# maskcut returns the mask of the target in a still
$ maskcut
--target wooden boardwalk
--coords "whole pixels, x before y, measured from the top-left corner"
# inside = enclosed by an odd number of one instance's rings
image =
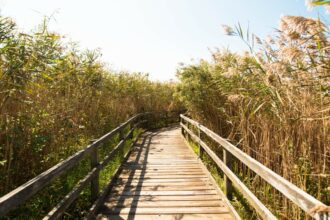
[[[92,142],[84,148],[13,190],[0,198],[0,218],[5,217],[9,212],[22,205],[52,182],[79,164],[84,158],[89,157],[91,167],[86,176],[79,180],[69,193],[45,215],[44,220],[59,219],[86,188],[90,186],[90,198],[93,203],[86,215],[86,219],[167,219],[241,219],[238,215],[224,194],[218,187],[211,175],[183,138],[188,138],[199,146],[200,153],[207,154],[214,164],[225,175],[223,180],[226,194],[230,199],[234,188],[245,198],[249,205],[253,207],[260,219],[276,220],[277,218],[240,179],[231,168],[234,163],[243,165],[256,174],[285,197],[311,217],[317,220],[330,220],[329,207],[259,162],[216,133],[194,120],[184,115],[180,115],[180,127],[167,128],[153,132],[145,132],[135,145],[130,143],[131,150],[123,164],[116,171],[108,186],[101,191],[99,189],[99,172],[103,170],[125,146],[131,140],[136,129],[141,128],[147,129],[151,125],[157,121],[151,113],[140,113],[132,117],[112,130]],[[98,151],[105,145],[111,141],[118,144],[104,157],[99,159]],[[223,153],[220,158],[218,154],[212,150],[204,140],[206,137],[218,144]],[[160,117],[167,123],[174,122],[166,120],[173,117],[167,112]],[[184,137],[179,133],[181,127]],[[113,137],[120,137],[116,142]],[[235,161],[230,158],[235,157]]]
[[[156,132],[149,132],[144,135],[134,147],[127,161],[122,165],[123,169],[112,188],[99,211],[97,219],[136,219],[140,220],[157,219],[235,219],[234,211],[223,194],[219,189],[204,166],[190,147],[188,147],[180,133],[178,126],[173,128],[163,129]]]

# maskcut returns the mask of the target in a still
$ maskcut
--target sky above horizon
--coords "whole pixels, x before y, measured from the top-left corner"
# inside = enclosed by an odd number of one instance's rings
[[[304,0],[238,0],[234,1],[216,0],[98,0],[91,1],[83,0],[31,0],[27,1],[17,0],[0,0],[0,12],[2,16],[11,16],[21,30],[28,31],[35,29],[41,22],[44,16],[53,16],[50,22],[50,29],[59,33],[68,39],[78,43],[81,49],[101,49],[103,61],[109,64],[110,69],[149,73],[152,80],[169,80],[175,78],[176,69],[179,63],[192,63],[202,59],[210,59],[210,50],[217,48],[228,48],[234,51],[248,50],[243,42],[238,39],[224,35],[222,28],[223,24],[232,26],[239,22],[245,27],[249,26],[251,31],[261,38],[273,33],[278,24],[281,15],[295,15],[311,17],[319,17],[323,20],[329,21],[329,14],[325,13],[323,7],[317,7],[310,11],[306,8]]]

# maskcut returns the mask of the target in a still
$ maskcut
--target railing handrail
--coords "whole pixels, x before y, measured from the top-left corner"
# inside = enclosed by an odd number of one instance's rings
[[[98,146],[104,143],[117,134],[121,132],[128,125],[135,122],[143,116],[151,113],[140,113],[132,117],[111,131],[101,137],[90,144],[84,149],[77,152],[68,158],[50,168],[17,188],[8,193],[0,198],[0,216],[4,215],[14,208],[21,204],[25,201],[30,198],[37,193],[47,185],[51,183],[54,179],[67,171],[79,162],[86,155],[91,153],[96,150]],[[89,181],[90,181],[92,177],[96,175],[98,167],[96,171],[94,169],[89,173],[86,176],[82,181],[85,181],[84,184]],[[121,146],[122,144],[133,131],[135,127],[134,125],[133,128],[129,131],[129,135],[123,138],[117,146]],[[111,155],[118,148],[116,147],[109,155]]]
[[[289,199],[295,204],[305,211],[311,216],[316,219],[323,219],[318,213],[311,213],[310,210],[317,206],[324,206],[326,205],[301,189],[281,176],[251,157],[217,134],[206,127],[195,121],[181,114],[180,117],[183,120],[195,126],[202,131],[209,137],[222,146],[225,150],[229,152],[258,175],[267,182]],[[195,139],[197,137],[198,141],[202,143],[202,147],[209,153],[211,153],[207,151],[210,150],[207,145],[203,142],[195,135]],[[194,133],[187,127],[181,123],[184,129],[192,134]]]

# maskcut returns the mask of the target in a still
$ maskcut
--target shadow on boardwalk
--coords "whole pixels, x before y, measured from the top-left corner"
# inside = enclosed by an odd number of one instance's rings
[[[139,141],[134,147],[127,160],[124,164],[121,172],[99,212],[98,219],[184,219],[233,219],[228,207],[224,203],[216,188],[210,181],[209,177],[202,168],[199,160],[190,148],[186,145],[181,136],[179,127],[175,125],[173,126],[145,133]]]

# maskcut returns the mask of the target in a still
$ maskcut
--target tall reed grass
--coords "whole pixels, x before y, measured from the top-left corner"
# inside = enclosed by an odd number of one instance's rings
[[[147,74],[137,73],[115,72],[108,69],[106,65],[100,61],[101,52],[97,50],[88,50],[82,51],[74,44],[64,42],[61,36],[48,30],[46,20],[36,31],[29,33],[20,32],[13,21],[6,17],[0,17],[0,196],[30,179],[85,146],[92,139],[96,138],[117,126],[131,116],[139,112],[175,110],[180,106],[173,98],[175,84],[167,82],[162,83],[149,80]]]
[[[227,50],[214,50],[212,53],[213,61],[202,61],[194,65],[182,65],[177,74],[180,80],[177,91],[177,95],[185,105],[192,116],[235,144],[244,151],[265,165],[325,203],[330,205],[330,74],[330,42],[328,29],[320,20],[295,16],[285,16],[281,18],[279,29],[274,36],[263,40],[248,31],[244,31],[240,25],[233,27],[225,26],[226,34],[240,37],[249,47],[249,52],[242,54],[233,53]],[[259,179],[260,178],[243,167],[239,167],[236,172],[243,175],[244,179],[261,199],[276,212],[278,216],[284,219],[307,219],[300,210],[289,202],[281,195]]]

